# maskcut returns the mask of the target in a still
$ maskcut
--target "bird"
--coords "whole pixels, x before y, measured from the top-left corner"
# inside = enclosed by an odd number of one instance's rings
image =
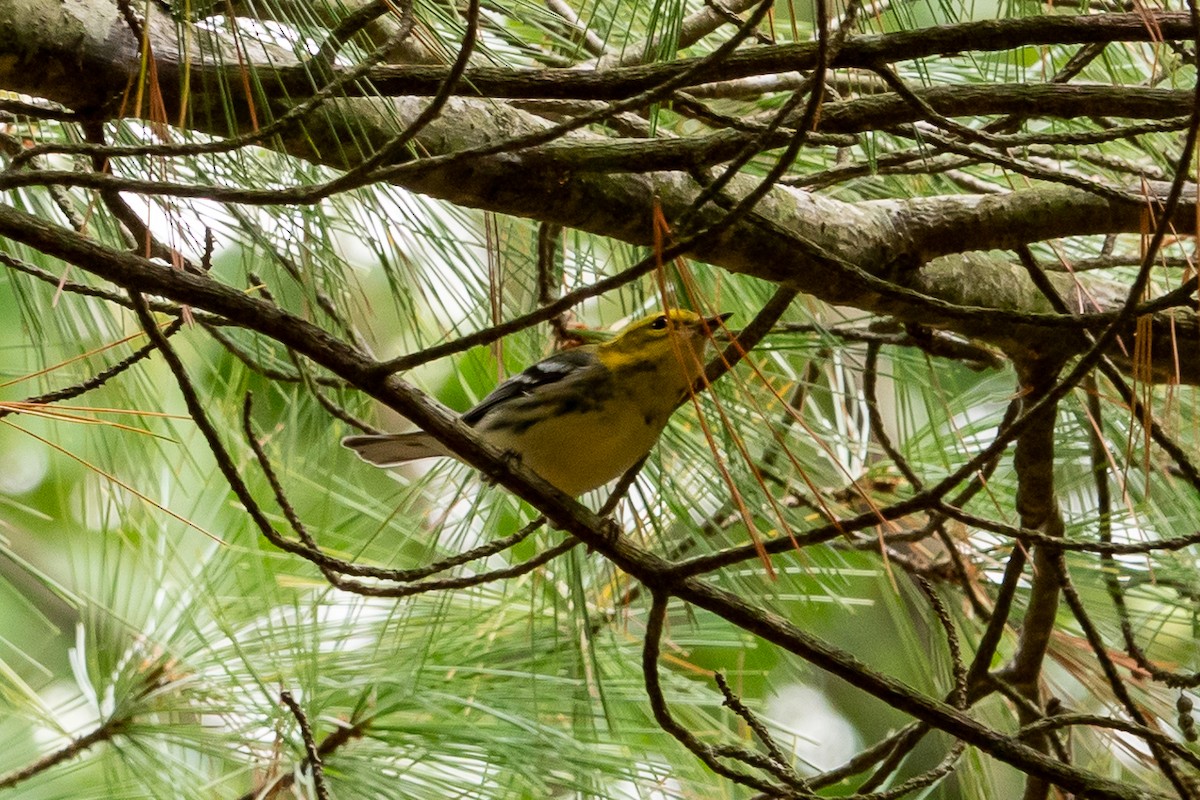
[[[689,310],[673,309],[635,320],[609,341],[559,351],[502,383],[460,418],[484,440],[517,460],[567,495],[578,496],[602,486],[624,473],[651,451],[670,418],[705,371],[704,352],[712,334],[731,314],[706,317]],[[455,455],[430,434],[420,430],[411,432],[346,436],[341,443],[367,462],[385,468],[424,458]]]

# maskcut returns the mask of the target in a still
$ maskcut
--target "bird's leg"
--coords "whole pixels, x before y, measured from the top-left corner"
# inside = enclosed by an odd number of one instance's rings
[[[622,532],[621,527],[614,517],[609,516],[601,519],[599,529],[599,533],[607,545],[614,545],[619,541]]]
[[[507,474],[512,474],[522,463],[522,459],[519,453],[514,450],[508,449],[503,452],[499,459],[499,465],[482,472],[482,479],[485,485],[492,486],[496,485],[503,476]]]
[[[597,531],[605,545],[611,546],[615,545],[619,540],[621,535],[621,527],[614,517],[609,516],[601,518]],[[590,553],[596,550],[595,545],[589,544],[586,550]]]

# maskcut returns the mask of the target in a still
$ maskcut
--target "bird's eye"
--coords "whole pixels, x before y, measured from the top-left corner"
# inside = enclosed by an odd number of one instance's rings
[[[666,328],[668,324],[668,317],[664,315],[657,318],[650,324],[650,328],[654,330],[662,330]]]

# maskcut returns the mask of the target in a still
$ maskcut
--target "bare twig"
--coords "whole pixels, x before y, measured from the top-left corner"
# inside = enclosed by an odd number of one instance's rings
[[[286,705],[298,724],[306,753],[306,763],[311,772],[315,794],[318,800],[329,800],[329,793],[325,783],[324,769],[319,748],[315,740],[306,715],[301,707],[288,690],[280,692],[280,699]]]

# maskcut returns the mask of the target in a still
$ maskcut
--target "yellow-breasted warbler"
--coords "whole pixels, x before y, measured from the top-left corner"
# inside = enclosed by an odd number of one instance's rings
[[[576,496],[607,483],[622,474],[650,451],[675,410],[704,371],[704,351],[711,335],[730,314],[706,318],[690,311],[677,309],[644,318],[625,327],[611,341],[580,346],[553,354],[506,381],[461,417],[490,444],[519,458],[524,465],[567,494]],[[417,431],[411,433],[349,436],[341,442],[368,462],[385,468],[425,457],[453,455],[427,432]]]

